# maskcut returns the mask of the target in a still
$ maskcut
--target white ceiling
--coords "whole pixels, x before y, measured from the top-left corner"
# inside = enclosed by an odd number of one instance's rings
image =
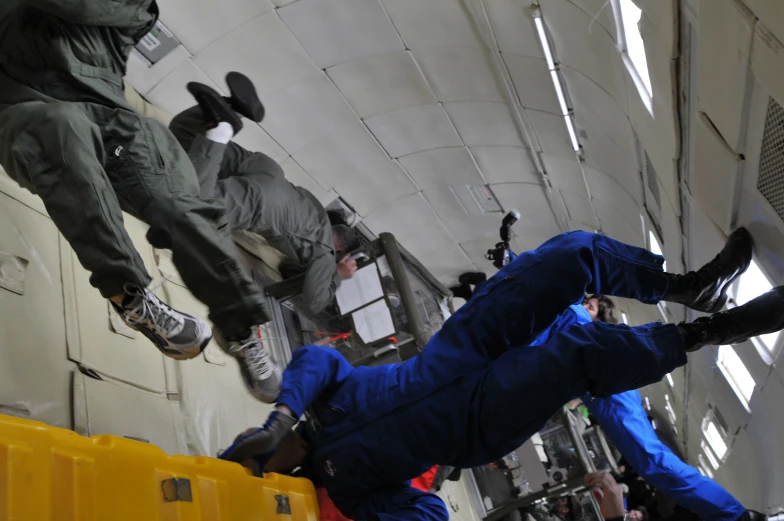
[[[517,208],[523,217],[515,227],[517,249],[532,249],[553,235],[570,229],[602,230],[623,240],[643,245],[639,219],[641,189],[634,142],[626,111],[614,100],[625,99],[622,66],[614,46],[612,11],[606,8],[592,25],[591,19],[605,1],[541,0],[542,8],[562,69],[584,148],[582,169],[571,147],[530,12],[528,0],[226,0],[159,0],[163,22],[184,45],[150,70],[133,61],[128,78],[149,100],[174,113],[193,103],[183,88],[188,81],[203,81],[225,90],[224,75],[233,69],[247,74],[255,83],[268,111],[260,128],[247,127],[237,139],[243,146],[263,151],[282,163],[291,180],[312,190],[323,201],[340,194],[375,232],[390,231],[440,279],[449,283],[463,270],[495,271],[482,254],[497,242],[501,215],[469,216],[451,190],[455,185],[489,184],[505,210]],[[552,193],[545,188],[535,159],[539,158],[552,182]],[[593,210],[586,183],[598,210]]]

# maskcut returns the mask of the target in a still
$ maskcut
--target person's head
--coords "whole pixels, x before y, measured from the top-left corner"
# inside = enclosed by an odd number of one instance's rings
[[[578,498],[574,495],[558,498],[552,510],[557,516],[566,521],[576,521],[582,518],[583,514],[583,508]]]
[[[333,239],[335,250],[339,257],[348,253],[360,246],[360,242],[359,237],[356,231],[348,226],[341,224],[332,226]]]
[[[647,509],[643,506],[639,506],[629,511],[627,517],[628,521],[649,521],[649,515]]]
[[[603,295],[592,295],[584,299],[583,306],[592,318],[593,320],[615,324],[619,323],[619,321],[615,314],[617,309],[615,304],[610,298]]]

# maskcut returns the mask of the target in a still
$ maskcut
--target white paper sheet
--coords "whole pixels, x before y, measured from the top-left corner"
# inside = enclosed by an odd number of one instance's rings
[[[390,311],[385,301],[380,300],[372,304],[359,310],[355,311],[352,315],[356,332],[360,337],[364,343],[369,343],[392,335],[396,332]]]
[[[383,291],[378,273],[375,264],[370,264],[356,271],[352,278],[343,281],[336,293],[337,301],[342,315],[348,314],[358,308],[383,297]]]

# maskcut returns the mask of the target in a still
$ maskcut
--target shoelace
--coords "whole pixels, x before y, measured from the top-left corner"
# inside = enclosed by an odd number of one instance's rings
[[[266,379],[272,371],[271,362],[268,354],[263,346],[260,338],[254,333],[248,340],[243,343],[231,347],[230,351],[235,353],[244,352],[244,358],[251,372],[260,375],[261,379]]]
[[[177,325],[181,326],[184,322],[183,318],[177,315],[172,309],[165,305],[149,290],[145,288],[140,290],[139,295],[139,303],[134,307],[126,309],[125,319],[129,324],[136,325],[141,325],[145,322],[165,331],[171,333]],[[131,316],[133,313],[136,317]]]

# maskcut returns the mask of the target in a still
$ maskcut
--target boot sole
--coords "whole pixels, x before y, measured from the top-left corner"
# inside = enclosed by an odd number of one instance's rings
[[[214,89],[206,85],[195,82],[189,82],[186,87],[189,92],[196,100],[206,119],[212,120],[214,118],[220,121],[221,115],[212,111],[211,107],[202,101],[202,97],[208,97],[217,105],[223,107],[226,112],[225,116],[229,118],[226,122],[232,125],[235,135],[239,133],[243,126],[241,118],[236,114],[232,108],[220,94]]]
[[[244,116],[253,121],[259,123],[262,121],[265,115],[265,109],[259,98],[255,87],[249,78],[242,74],[237,72],[229,72],[226,77],[226,82],[231,94],[231,101],[237,111]]]
[[[746,228],[739,228],[732,233],[744,234],[749,243],[748,257],[745,260],[743,269],[741,270],[731,279],[724,285],[721,291],[721,296],[713,307],[703,311],[707,313],[712,314],[720,312],[724,307],[729,298],[728,299],[727,292],[728,288],[740,278],[748,269],[753,258],[753,253],[754,243],[753,238]]]

